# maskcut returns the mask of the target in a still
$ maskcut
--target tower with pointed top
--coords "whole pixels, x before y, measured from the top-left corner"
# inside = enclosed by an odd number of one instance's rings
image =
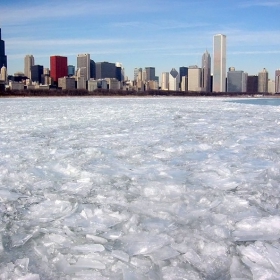
[[[202,58],[201,75],[202,75],[201,79],[201,86],[202,86],[201,90],[204,92],[211,92],[211,57],[207,50],[206,51],[203,55]]]
[[[1,34],[1,27],[0,29],[0,69],[3,65],[4,66],[7,68],[7,56],[5,54],[5,43],[3,39],[2,41]]]

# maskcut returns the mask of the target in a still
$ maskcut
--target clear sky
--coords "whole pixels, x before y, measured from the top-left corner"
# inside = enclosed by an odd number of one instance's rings
[[[212,54],[213,35],[220,33],[227,35],[227,68],[232,66],[239,70],[244,70],[250,75],[256,74],[264,68],[268,69],[270,78],[274,80],[274,71],[280,67],[280,0],[151,0],[55,0],[42,1],[26,0],[0,0],[0,26],[2,30],[2,38],[6,43],[6,53],[8,57],[8,73],[12,74],[17,71],[24,71],[24,55],[33,54],[35,58],[35,63],[49,68],[49,56],[54,55],[63,55],[68,57],[68,64],[76,65],[76,56],[80,53],[89,53],[94,61],[121,62],[125,68],[125,74],[133,79],[133,68],[138,67],[156,67],[156,75],[160,76],[163,71],[169,72],[173,67],[177,69],[181,66],[201,65],[201,56],[206,49]]]

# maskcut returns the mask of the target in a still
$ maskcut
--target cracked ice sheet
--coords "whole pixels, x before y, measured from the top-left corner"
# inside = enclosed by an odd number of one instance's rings
[[[0,125],[0,238],[1,276],[8,278],[17,277],[52,279],[117,279],[131,278],[140,279],[250,279],[261,277],[268,279],[279,279],[279,231],[280,167],[279,160],[280,132],[279,107],[232,103],[220,98],[19,98],[15,99],[1,99]]]

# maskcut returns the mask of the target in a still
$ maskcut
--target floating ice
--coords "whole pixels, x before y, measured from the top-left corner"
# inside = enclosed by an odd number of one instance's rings
[[[44,279],[151,279],[155,280],[186,279],[192,280],[213,279],[233,280],[242,279],[280,279],[280,202],[279,125],[280,107],[232,103],[222,98],[18,98],[14,99],[1,99],[0,130],[0,279]]]

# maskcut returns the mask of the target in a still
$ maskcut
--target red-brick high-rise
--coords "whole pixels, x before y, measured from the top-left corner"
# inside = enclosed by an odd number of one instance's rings
[[[51,56],[50,59],[50,75],[54,82],[57,83],[59,78],[66,76],[68,76],[68,70],[67,61],[67,57],[59,56]]]

